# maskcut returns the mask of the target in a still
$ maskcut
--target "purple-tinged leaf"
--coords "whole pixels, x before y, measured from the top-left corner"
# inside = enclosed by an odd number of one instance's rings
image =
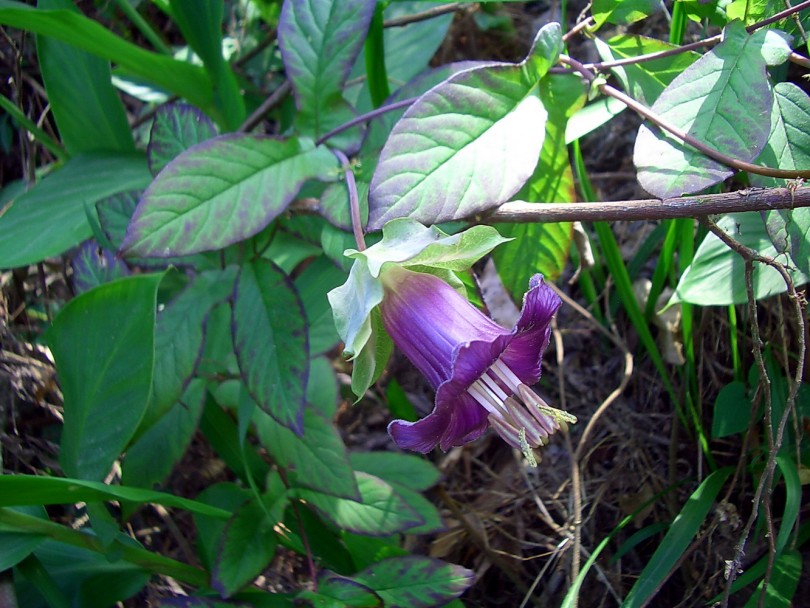
[[[749,36],[741,22],[732,22],[724,30],[723,42],[691,65],[670,83],[651,108],[663,119],[719,151],[739,160],[750,162],[757,158],[764,147],[769,133],[773,95],[765,67],[785,61],[791,49],[776,30],[760,30]],[[634,149],[634,159],[641,187],[659,198],[669,198],[700,191],[729,177],[734,171],[667,134],[644,123],[640,128]]]
[[[239,508],[228,523],[221,536],[211,577],[211,586],[224,598],[228,598],[259,575],[267,566],[275,554],[277,543],[274,527],[278,522],[272,520],[268,517],[265,505],[254,499]]]
[[[427,225],[472,216],[509,200],[533,173],[542,144],[547,113],[538,96],[536,81],[519,65],[499,65],[472,69],[458,73],[421,96],[395,126],[381,154],[369,191],[369,229],[378,231],[388,220],[409,216]]]
[[[360,500],[360,495],[347,454],[346,448],[336,427],[312,408],[306,408],[303,417],[303,437],[297,435],[268,417],[259,415],[254,417],[260,442],[268,451],[275,463],[286,471],[291,486],[301,487],[352,500]]]
[[[364,41],[377,0],[286,0],[283,5],[278,27],[279,44],[287,75],[291,82],[298,107],[301,112],[299,120],[307,129],[306,133],[317,137],[325,133],[332,127],[330,115],[337,111],[344,115],[350,110],[341,97],[342,88]]]
[[[297,594],[297,600],[305,602],[311,606],[321,608],[340,608],[344,607],[359,608],[374,608],[383,606],[382,601],[370,588],[348,577],[341,576],[332,572],[326,572],[318,577],[318,584],[317,591],[303,590]]]
[[[233,291],[237,270],[234,265],[221,270],[205,271],[195,276],[186,288],[157,314],[155,333],[155,355],[156,361],[153,382],[153,392],[149,407],[141,424],[141,431],[147,429],[163,416],[180,398],[187,386],[196,368],[203,347],[204,331],[209,313],[213,307],[227,299]]]
[[[150,171],[153,175],[157,175],[167,164],[184,151],[202,142],[217,136],[217,129],[213,122],[201,111],[193,106],[181,102],[159,107],[154,119],[147,148],[147,158]]]
[[[111,195],[97,202],[96,209],[100,225],[112,245],[119,248],[126,234],[127,227],[136,208],[143,190],[128,190]]]
[[[73,271],[73,284],[77,293],[82,293],[98,286],[129,275],[130,271],[126,264],[113,253],[101,247],[92,239],[83,244],[72,259],[71,264]]]
[[[294,489],[290,491],[291,496],[301,499],[306,505],[314,508],[325,518],[348,531],[371,536],[386,536],[423,525],[425,521],[389,484],[378,478],[361,472],[354,472],[361,497],[360,502],[337,497],[306,489]]]
[[[430,608],[442,605],[459,596],[474,583],[475,573],[465,568],[427,557],[407,556],[389,558],[368,567],[353,577],[357,581],[375,591],[389,608]]]
[[[255,235],[286,209],[307,179],[335,179],[337,175],[337,160],[326,148],[318,147],[304,140],[282,139],[244,134],[232,134],[214,138],[190,148],[166,166],[147,189],[140,201],[130,224],[122,249],[127,256],[169,257],[219,249]]]
[[[242,378],[251,396],[261,409],[272,416],[275,420],[300,436],[303,432],[303,411],[306,399],[306,388],[309,370],[309,348],[306,318],[301,300],[291,280],[273,263],[263,258],[241,267],[234,294],[232,327],[234,346]]]

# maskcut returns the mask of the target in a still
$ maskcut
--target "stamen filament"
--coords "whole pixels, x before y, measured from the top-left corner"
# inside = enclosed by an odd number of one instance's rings
[[[503,419],[506,411],[503,407],[503,402],[496,397],[484,384],[477,380],[466,391],[483,407],[494,416]]]
[[[504,383],[507,386],[516,394],[520,385],[524,384],[520,380],[505,363],[504,364],[499,358],[490,368]]]

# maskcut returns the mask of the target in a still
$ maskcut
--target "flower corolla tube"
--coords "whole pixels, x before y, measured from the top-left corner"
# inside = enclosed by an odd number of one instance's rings
[[[436,391],[435,406],[431,414],[416,422],[393,420],[388,427],[389,434],[401,448],[426,453],[438,446],[444,451],[479,438],[489,425],[510,445],[522,451],[530,463],[534,462],[532,450],[546,444],[550,435],[577,419],[569,414],[551,407],[529,387],[539,380],[541,373],[541,359],[551,336],[550,321],[562,302],[539,274],[531,279],[517,324],[511,330],[501,327],[476,308],[444,281],[435,276],[394,267],[383,271],[380,277],[384,288],[384,297],[380,307],[383,324],[394,343],[425,376]]]

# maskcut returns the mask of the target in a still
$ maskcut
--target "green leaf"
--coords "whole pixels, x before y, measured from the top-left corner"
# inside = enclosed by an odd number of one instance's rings
[[[130,272],[126,264],[112,252],[99,246],[95,240],[87,240],[71,260],[72,275],[73,285],[78,295],[98,286],[128,276]]]
[[[378,478],[361,472],[355,474],[361,498],[359,502],[337,497],[306,489],[290,489],[290,496],[304,501],[306,505],[314,508],[324,517],[344,529],[361,534],[381,536],[405,531],[425,523],[421,516],[411,507],[404,500],[390,485]]]
[[[51,540],[47,540],[37,549],[36,554],[41,566],[64,597],[69,598],[70,606],[80,606],[84,608],[106,608],[130,597],[140,591],[150,578],[150,573],[138,566],[121,559],[113,560],[104,555],[85,549],[68,545]],[[43,602],[40,586],[33,581],[28,581],[26,577],[19,577],[16,585],[18,605],[28,608],[53,608],[48,602]]]
[[[755,162],[763,166],[788,170],[795,169],[806,169],[810,164],[810,136],[806,123],[810,110],[810,99],[802,89],[792,83],[782,82],[774,86],[774,101],[772,109],[770,130],[765,147]],[[787,180],[767,177],[750,173],[749,177],[752,184],[761,187],[774,187],[787,185]]]
[[[362,397],[369,388],[373,384],[380,378],[393,352],[394,344],[384,327],[379,309],[375,308],[370,313],[370,333],[365,343],[353,360],[351,389],[358,398]]]
[[[241,267],[234,295],[233,308],[233,342],[242,378],[251,396],[263,411],[271,415],[276,421],[300,435],[303,431],[303,414],[306,398],[306,388],[309,371],[309,350],[306,318],[300,298],[291,280],[269,260],[260,259]]]
[[[337,177],[336,159],[327,149],[302,140],[292,139],[285,140],[246,134],[221,135],[201,143],[182,153],[165,167],[145,192],[134,215],[122,248],[127,256],[164,257],[216,250],[243,240],[258,233],[287,208],[307,179],[333,179]]]
[[[0,524],[0,571],[10,569],[23,560],[35,550],[46,538],[45,536],[19,531],[11,525]],[[43,506],[30,506],[28,507],[16,507],[12,509],[18,511],[44,519],[49,517]]]
[[[683,301],[701,305],[717,305],[740,304],[747,302],[744,275],[744,261],[739,255],[731,250],[716,236],[708,234],[698,248],[692,263],[682,275],[675,292],[668,305]],[[718,226],[740,243],[756,251],[763,256],[777,258],[779,253],[771,241],[760,217],[755,212],[725,215],[717,222]],[[769,266],[755,263],[753,276],[754,296],[758,299],[785,292],[787,288],[780,274]],[[788,269],[796,286],[808,283],[810,276],[798,271]]]
[[[795,605],[793,601],[802,575],[802,556],[800,552],[793,550],[784,553],[777,558],[773,565],[773,571],[767,588],[763,605],[769,608],[789,608]],[[753,608],[758,607],[764,582],[760,582],[745,608]]]
[[[297,599],[306,602],[311,606],[321,608],[342,608],[346,607],[361,608],[373,608],[382,606],[382,600],[372,591],[367,587],[348,577],[344,577],[328,571],[318,578],[317,592],[305,589],[298,593]]]
[[[150,177],[142,154],[94,153],[76,156],[14,200],[0,217],[0,268],[10,268],[29,265],[60,254],[91,236],[92,232],[86,217],[84,207],[117,192],[144,187],[149,183]]]
[[[720,438],[746,431],[753,413],[745,384],[739,380],[728,384],[722,388],[716,397],[712,422],[712,438]]]
[[[575,113],[569,120],[566,127],[565,138],[566,144],[570,144],[597,129],[611,120],[627,108],[625,104],[611,97],[603,97],[587,105]]]
[[[594,0],[592,6],[591,10],[596,26],[601,27],[605,22],[616,24],[627,24],[636,22],[641,20],[652,14],[661,8],[661,3],[657,0]]]
[[[643,569],[638,579],[626,597],[622,607],[633,608],[646,605],[658,588],[669,576],[672,569],[676,565],[696,534],[705,523],[706,518],[715,502],[716,498],[733,469],[728,467],[716,471],[707,477],[692,494],[672,524],[656,550]]]
[[[186,150],[200,143],[217,136],[217,130],[213,122],[199,110],[189,104],[176,103],[158,107],[150,132],[147,156],[150,170],[153,175],[157,175],[167,164]]]
[[[306,267],[295,279],[295,285],[300,295],[308,322],[310,352],[312,356],[328,352],[337,345],[339,339],[336,329],[327,297],[327,293],[338,286],[347,279],[346,273],[336,266],[326,256],[321,256],[309,263]]]
[[[335,370],[330,359],[326,356],[321,356],[310,359],[310,374],[307,389],[307,404],[328,420],[332,420],[336,413],[338,400],[338,382]]]
[[[221,482],[209,486],[196,496],[196,500],[201,504],[209,505],[229,515],[224,518],[211,517],[204,514],[193,513],[193,517],[197,535],[197,549],[202,563],[210,571],[217,559],[217,551],[223,532],[236,511],[250,500],[253,495],[250,490],[243,488],[232,482]]]
[[[122,102],[112,84],[109,62],[94,56],[71,45],[45,36],[37,36],[37,56],[48,98],[62,141],[70,154],[102,150],[128,152],[134,150],[134,143]],[[78,14],[74,4],[68,0],[39,0],[38,6],[41,10],[56,9],[65,9]]]
[[[184,98],[206,111],[212,110],[212,83],[202,68],[155,53],[147,51],[113,34],[103,26],[71,10],[43,10],[12,0],[0,0],[0,24],[18,28],[59,40],[114,63],[126,74],[140,78],[155,84]]]
[[[230,296],[235,284],[237,267],[231,266],[223,270],[207,271],[197,274],[183,291],[163,308],[157,315],[155,330],[155,366],[152,397],[140,429],[147,429],[159,419],[178,401],[186,388],[201,356],[206,322],[212,308]]]
[[[427,224],[459,219],[483,212],[508,200],[529,179],[536,165],[542,145],[547,113],[537,93],[537,82],[544,63],[532,55],[520,64],[501,64],[475,68],[457,73],[419,98],[406,112],[394,128],[383,149],[369,191],[369,230],[378,230],[389,220],[407,216]],[[542,29],[537,35],[538,47],[548,50],[553,46],[548,39],[560,35],[558,23]]]
[[[189,45],[202,60],[213,83],[214,104],[218,109],[224,126],[230,130],[235,130],[245,119],[245,105],[236,78],[222,54],[222,33],[224,6],[223,0],[211,0],[201,3],[196,0],[170,0],[172,18],[177,23]]]
[[[227,519],[232,515],[229,511],[209,506],[200,502],[183,498],[170,494],[143,489],[112,485],[84,480],[25,475],[2,475],[0,479],[0,506],[74,504],[81,501],[87,502],[105,500],[125,501],[135,503],[154,503],[177,508],[219,519]]]
[[[211,586],[225,598],[232,596],[235,592],[258,576],[267,566],[274,556],[277,544],[274,526],[278,523],[269,517],[265,506],[258,500],[254,499],[239,508],[226,526],[221,537],[212,571]]]
[[[659,59],[609,68],[619,80],[627,93],[645,105],[652,105],[662,92],[677,76],[701,56],[692,50]],[[612,61],[654,53],[662,52],[676,48],[676,45],[645,36],[624,34],[607,39],[606,43],[595,37],[594,42],[603,61]]]
[[[417,491],[425,491],[438,483],[441,475],[437,468],[429,461],[423,457],[412,454],[393,452],[357,452],[353,451],[350,455],[351,466],[355,469],[378,477],[390,483],[400,484]]]
[[[441,605],[460,595],[474,583],[475,576],[472,571],[457,565],[426,557],[409,556],[389,558],[371,566],[352,577],[357,581],[375,591],[383,600],[386,606],[416,608],[428,608]]]
[[[665,120],[723,153],[746,162],[755,160],[764,147],[770,130],[770,125],[756,117],[768,115],[771,111],[773,96],[766,69],[768,65],[776,65],[787,59],[791,49],[782,36],[774,30],[759,30],[749,36],[741,22],[732,22],[724,30],[723,41],[677,76],[652,105],[652,111]],[[667,198],[702,190],[732,175],[733,170],[645,123],[639,130],[634,152],[634,162],[639,172],[638,179],[643,188],[655,196]]]
[[[270,454],[275,463],[285,470],[291,486],[304,488],[347,499],[360,500],[360,495],[347,454],[346,448],[335,426],[312,408],[306,408],[303,414],[303,436],[301,437],[259,412],[254,417],[260,442]]]
[[[163,273],[130,277],[100,286],[70,301],[56,318],[48,336],[64,398],[64,425],[61,444],[60,461],[65,472],[70,476],[88,479],[103,479],[134,433],[146,409],[151,391],[154,360],[154,334],[157,291]]]
[[[544,141],[539,161],[533,175],[518,195],[521,199],[535,203],[572,202],[576,200],[576,192],[565,139],[566,122],[585,103],[585,92],[580,80],[576,77],[552,75],[541,81],[541,98],[549,113]],[[520,301],[531,277],[539,271],[550,281],[556,281],[564,270],[572,240],[572,224],[563,222],[553,223],[525,223],[500,226],[499,231],[503,236],[515,239],[495,250],[493,256],[499,275],[507,288],[516,300]]]
[[[191,382],[180,400],[176,403],[150,428],[127,449],[126,456],[122,469],[122,484],[137,487],[151,488],[155,485],[163,482],[186,451],[197,428],[205,400],[205,386],[202,380],[197,379]]]
[[[289,0],[283,4],[278,27],[279,45],[287,74],[291,82],[299,111],[296,121],[307,135],[318,137],[352,116],[352,111],[340,94],[354,61],[361,49],[376,5],[375,0]]]

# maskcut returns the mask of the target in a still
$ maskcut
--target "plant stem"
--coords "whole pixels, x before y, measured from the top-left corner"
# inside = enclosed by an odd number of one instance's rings
[[[388,112],[397,110],[413,104],[419,97],[412,97],[404,100],[397,101],[380,107],[359,116],[343,124],[336,127],[316,140],[316,144],[320,145],[335,136],[355,126],[369,121]]]
[[[344,170],[348,192],[351,218],[353,231],[358,251],[366,250],[366,246],[364,238],[359,202],[359,198],[354,174],[348,159],[342,151],[336,149],[332,151],[340,161]]]

